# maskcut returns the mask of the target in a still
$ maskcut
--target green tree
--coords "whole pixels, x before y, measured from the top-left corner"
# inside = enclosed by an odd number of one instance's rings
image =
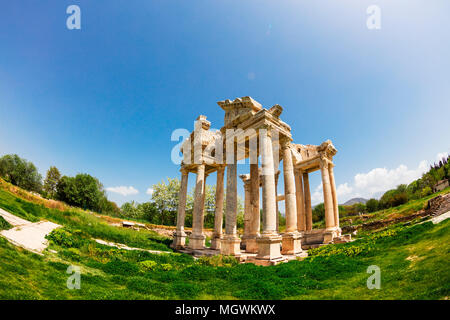
[[[60,180],[57,186],[57,199],[65,202],[70,205],[76,206],[85,209],[102,212],[105,208],[105,204],[106,196],[101,183],[95,178],[88,174],[79,174],[74,177],[63,176]]]
[[[324,220],[325,214],[324,203],[319,203],[321,204],[316,205],[313,210],[313,221],[316,222]]]
[[[48,197],[53,198],[57,197],[56,196],[57,190],[57,186],[61,178],[61,175],[59,171],[56,167],[52,166],[48,169],[44,183],[43,189]]]
[[[366,204],[366,208],[369,213],[374,212],[378,210],[379,204],[377,199],[372,198],[368,200]]]
[[[152,186],[153,190],[152,196],[152,200],[156,207],[159,213],[159,218],[157,223],[168,225],[176,225],[176,217],[178,205],[178,198],[180,187],[180,180],[176,178],[167,178],[167,184],[165,181],[161,181],[161,182]]]
[[[40,192],[42,191],[42,178],[34,164],[26,160],[21,158],[18,155],[15,154],[11,155],[6,155],[0,158],[0,176],[7,181],[19,187],[29,191]]]

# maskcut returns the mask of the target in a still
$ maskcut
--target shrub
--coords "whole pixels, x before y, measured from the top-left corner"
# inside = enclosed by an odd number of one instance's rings
[[[428,186],[424,188],[423,188],[421,192],[421,196],[424,197],[425,197],[432,194],[432,189]]]
[[[75,236],[70,232],[62,228],[59,228],[54,230],[49,234],[45,238],[52,242],[54,242],[53,243],[62,247],[71,248],[71,247],[78,248],[82,245],[83,241],[80,237],[81,233],[81,231],[75,231],[76,236]]]
[[[149,260],[144,260],[146,261],[139,262],[139,264],[140,268],[144,271],[151,271],[156,270],[157,266],[157,263],[155,261]]]
[[[0,230],[7,230],[13,227],[12,226],[12,225],[7,222],[1,215],[0,217]]]
[[[206,256],[202,256],[197,260],[199,264],[207,266],[222,267],[230,267],[235,266],[239,264],[238,260],[235,257],[223,255],[216,255],[210,257]]]

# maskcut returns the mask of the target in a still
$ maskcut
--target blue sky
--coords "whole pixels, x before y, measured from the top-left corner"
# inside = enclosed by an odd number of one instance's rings
[[[170,140],[172,131],[178,128],[192,129],[195,118],[200,114],[207,115],[214,129],[222,127],[224,113],[215,102],[249,95],[266,107],[279,104],[285,108],[281,118],[291,126],[295,143],[318,144],[330,138],[339,151],[335,158],[335,172],[341,202],[355,196],[379,195],[382,190],[417,177],[427,166],[420,161],[434,162],[438,153],[450,152],[450,58],[450,2],[445,0],[268,1],[199,1],[91,1],[69,0],[37,2],[22,0],[3,3],[0,13],[0,155],[14,153],[34,162],[44,176],[49,165],[55,165],[66,175],[87,172],[99,178],[106,187],[131,186],[140,193],[126,196],[109,191],[109,197],[120,204],[128,200],[147,201],[146,189],[167,177],[179,177],[178,166],[171,162],[170,153],[176,143]],[[381,30],[369,30],[366,26],[367,8],[374,3],[381,8]],[[81,30],[68,30],[66,8],[74,3],[81,8]],[[320,200],[320,177],[317,173],[312,179],[313,199]],[[238,168],[241,173],[248,172],[248,165]],[[215,183],[212,175],[207,183]]]

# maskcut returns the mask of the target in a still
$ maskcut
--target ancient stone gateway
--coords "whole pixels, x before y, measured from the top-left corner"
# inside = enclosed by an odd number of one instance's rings
[[[172,246],[179,250],[196,251],[200,250],[227,255],[240,256],[249,261],[260,264],[271,264],[305,254],[301,249],[312,245],[323,244],[346,240],[340,235],[338,206],[332,160],[337,151],[329,140],[318,146],[296,144],[292,143],[291,127],[280,119],[283,108],[277,104],[267,110],[249,96],[233,100],[225,100],[217,103],[225,112],[225,124],[219,131],[213,132],[210,128],[210,122],[202,115],[197,118],[194,130],[182,144],[181,183],[177,221],[177,227]],[[217,171],[215,219],[211,248],[205,248],[205,235],[203,235],[205,183],[207,176]],[[325,229],[312,229],[312,220],[311,194],[309,184],[309,174],[317,170],[321,172],[323,188],[325,212]],[[244,232],[241,239],[237,232],[236,218],[237,214],[237,164],[249,160],[249,174],[240,175],[245,187]],[[194,173],[196,177],[194,197],[192,232],[186,247],[186,234],[184,230],[188,177],[188,173]],[[278,222],[278,204],[280,200],[285,200],[286,228],[280,236]],[[283,161],[284,195],[276,195],[280,162]],[[223,211],[225,203],[225,230],[223,230]],[[224,180],[226,168],[226,196],[224,197]],[[262,188],[262,199],[260,199],[260,188]],[[262,209],[260,218],[260,206],[262,202]]]

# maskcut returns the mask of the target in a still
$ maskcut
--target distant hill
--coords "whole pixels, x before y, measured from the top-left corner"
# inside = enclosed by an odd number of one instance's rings
[[[357,203],[361,203],[366,204],[366,203],[368,200],[364,198],[353,198],[349,200],[344,203],[343,205],[352,205]]]

